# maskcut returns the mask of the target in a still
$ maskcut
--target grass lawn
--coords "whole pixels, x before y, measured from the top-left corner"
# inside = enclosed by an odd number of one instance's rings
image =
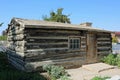
[[[46,80],[44,77],[37,72],[35,73],[29,73],[18,70],[17,70],[12,66],[9,64],[7,58],[5,54],[2,54],[0,51],[0,80]]]

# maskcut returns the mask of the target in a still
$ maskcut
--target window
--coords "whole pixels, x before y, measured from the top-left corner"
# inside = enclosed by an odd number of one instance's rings
[[[80,49],[80,38],[70,38],[69,41],[69,48],[72,49]]]

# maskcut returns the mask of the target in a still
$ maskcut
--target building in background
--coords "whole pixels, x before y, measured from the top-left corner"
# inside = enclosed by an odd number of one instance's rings
[[[118,41],[119,44],[120,42],[120,32],[115,32],[115,35]]]
[[[7,35],[7,29],[2,31],[2,35],[5,36]]]

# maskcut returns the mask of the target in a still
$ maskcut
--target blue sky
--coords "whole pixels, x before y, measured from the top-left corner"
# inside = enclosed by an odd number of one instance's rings
[[[49,15],[49,12],[53,10],[54,11],[56,11],[57,8],[64,8],[63,14],[70,14],[70,17],[72,24],[79,24],[83,22],[92,22],[94,27],[108,30],[115,31],[120,31],[120,0],[1,0],[0,3],[0,22],[4,22],[3,26],[1,27],[0,28],[0,35],[2,31],[7,28],[7,26],[12,18],[15,17],[21,18],[32,19],[42,20],[42,16],[45,15]]]

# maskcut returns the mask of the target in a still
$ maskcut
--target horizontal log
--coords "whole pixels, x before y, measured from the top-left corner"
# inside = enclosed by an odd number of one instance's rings
[[[60,59],[60,60],[49,60],[49,61],[41,61],[39,62],[39,61],[38,62],[29,62],[24,66],[30,65],[36,69],[39,67],[42,67],[42,66],[47,64],[61,65],[62,66],[63,65],[63,67],[66,67],[67,66],[67,67],[70,67],[70,64],[72,64],[74,68],[77,65],[80,67],[82,64],[85,63],[85,60],[84,60],[86,58],[82,57],[81,59],[80,57],[77,57],[73,59],[73,58],[69,58],[69,59]],[[65,65],[65,64],[67,64]],[[69,64],[69,66],[68,65]],[[64,64],[64,65],[63,64]],[[27,67],[26,67],[27,68]]]
[[[60,36],[68,37],[69,36],[80,36],[80,33],[64,33],[52,32],[53,33],[49,32],[40,32],[42,31],[38,32],[34,31],[33,32],[29,32],[28,34],[28,32],[26,33],[28,37],[40,37],[38,36],[43,37],[47,37]]]
[[[61,45],[66,44],[67,46],[68,42],[61,42],[53,43],[49,43],[45,42],[47,43],[26,43],[26,45],[33,45],[31,46],[36,45]]]
[[[97,52],[97,54],[108,54],[112,52],[109,51],[100,51],[102,52]]]
[[[67,42],[68,42],[68,38],[64,39],[26,39],[27,43],[55,43],[64,42],[62,43]]]
[[[52,37],[25,37],[28,39],[68,39],[68,37],[64,37],[60,36],[56,37],[54,36],[50,36]]]
[[[111,49],[111,46],[105,47],[107,46],[103,47],[98,47],[96,48],[100,50],[103,49],[103,50],[106,49]]]
[[[69,53],[59,54],[55,55],[57,54],[53,55],[48,54],[44,55],[43,53],[43,55],[28,57],[30,58],[26,57],[25,60],[25,61],[30,62],[41,61],[54,60],[64,59],[71,58],[80,57],[84,57],[86,55],[85,52],[77,52],[73,53]]]
[[[99,33],[101,34],[97,34],[97,36],[110,36],[112,35],[108,33],[104,34],[106,33]]]
[[[57,55],[62,54],[73,53],[77,53],[80,52],[78,53],[85,52],[87,51],[83,50],[77,50],[63,49],[54,49],[56,50],[52,49],[54,50],[46,49],[45,50],[39,51],[31,51],[25,52],[25,56],[28,57],[36,56],[45,55]]]
[[[29,45],[25,47],[28,49],[40,49],[53,48],[59,48],[63,47],[64,49],[64,47],[68,47],[68,44],[55,44],[51,45]]]
[[[111,44],[111,41],[105,41],[107,42],[103,41],[105,42],[101,41],[103,42],[99,41],[98,40],[97,44]]]
[[[54,48],[42,49],[34,49],[26,50],[26,52],[36,51],[40,51],[49,50],[61,50],[68,49],[68,47],[65,47],[61,48]]]
[[[25,29],[26,33],[31,33],[35,31],[35,32],[39,32],[48,33],[48,32],[55,33],[53,32],[57,33],[55,32],[60,33],[66,33],[71,34],[71,33],[75,34],[73,33],[80,34],[81,32],[82,31],[73,30],[69,30],[57,29],[43,29],[39,28],[41,29],[29,28],[27,28]]]
[[[111,40],[111,38],[97,38],[97,40]]]

